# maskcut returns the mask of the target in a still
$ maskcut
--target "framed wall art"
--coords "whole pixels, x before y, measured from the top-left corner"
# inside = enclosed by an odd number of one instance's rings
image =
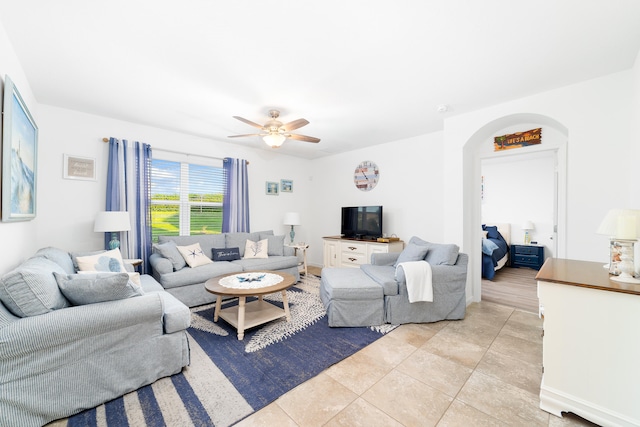
[[[66,179],[85,180],[96,181],[96,175],[95,158],[90,158],[70,155],[64,154],[64,163],[63,170],[64,168],[63,177]]]
[[[278,189],[279,184],[276,182],[271,182],[267,181],[266,184],[265,190],[267,195],[278,195],[279,193],[279,187]]]
[[[281,179],[281,192],[293,192],[293,181],[289,179]]]
[[[36,214],[37,188],[37,154],[38,128],[19,92],[10,77],[6,74],[4,83],[3,116],[2,151],[2,221],[23,221],[35,219]]]

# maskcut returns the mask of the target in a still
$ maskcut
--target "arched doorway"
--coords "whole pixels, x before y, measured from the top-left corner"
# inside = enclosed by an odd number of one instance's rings
[[[566,255],[566,204],[567,182],[567,153],[568,131],[562,124],[547,116],[530,113],[522,113],[502,117],[494,120],[481,127],[468,139],[463,148],[463,210],[464,232],[463,236],[465,247],[481,249],[481,197],[480,193],[481,183],[481,159],[487,155],[486,144],[493,144],[493,137],[508,129],[526,130],[535,127],[542,127],[542,143],[538,146],[525,148],[529,150],[538,151],[551,150],[555,153],[557,166],[557,256],[562,257]],[[471,297],[467,299],[476,302],[481,300],[481,258],[480,251],[469,250],[469,273],[471,289]],[[545,134],[550,134],[553,138],[545,138]],[[499,155],[510,155],[507,153],[499,153]]]

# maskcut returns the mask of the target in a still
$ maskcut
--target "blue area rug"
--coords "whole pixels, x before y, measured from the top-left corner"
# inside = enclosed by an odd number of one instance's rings
[[[280,319],[247,331],[243,340],[237,340],[237,331],[223,320],[213,323],[213,305],[192,308],[192,325],[189,329],[192,363],[182,373],[161,380],[93,409],[85,411],[68,419],[68,426],[160,426],[187,425],[220,427],[231,425],[269,404],[288,391],[378,339],[395,327],[390,325],[368,328],[329,328],[324,308],[318,295],[319,278],[310,275],[287,291],[292,319],[290,323]],[[263,298],[282,308],[281,294],[274,294]],[[232,300],[227,306],[237,304],[237,300]]]

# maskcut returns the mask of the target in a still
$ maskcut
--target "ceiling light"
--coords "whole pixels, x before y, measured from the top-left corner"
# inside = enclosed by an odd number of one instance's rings
[[[436,107],[437,112],[442,113],[444,113],[448,111],[449,110],[449,106],[445,104],[441,104]]]
[[[263,136],[263,139],[266,144],[273,148],[277,148],[281,146],[287,138],[283,135],[278,133],[270,133],[270,134]]]

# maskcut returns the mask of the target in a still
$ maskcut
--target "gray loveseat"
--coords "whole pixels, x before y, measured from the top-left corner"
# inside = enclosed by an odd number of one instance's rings
[[[140,275],[140,286],[131,284],[126,273],[107,275],[77,275],[71,256],[61,249],[44,248],[0,279],[0,426],[39,426],[101,404],[167,376],[180,372],[190,359],[186,329],[190,324],[190,309],[169,294],[149,275]],[[85,301],[92,298],[103,301],[78,305],[78,300]],[[105,293],[105,289],[115,289],[112,296]]]
[[[266,270],[281,271],[292,275],[299,281],[298,260],[294,248],[284,245],[284,235],[275,236],[272,230],[248,233],[241,232],[203,235],[181,236],[159,236],[158,244],[154,245],[153,252],[149,259],[150,264],[154,278],[170,293],[189,307],[215,302],[216,296],[206,291],[203,285],[207,280],[221,275],[254,270]],[[204,254],[209,258],[213,258],[213,250],[238,248],[240,259],[228,261],[216,261],[195,267],[189,267],[178,250],[176,246],[187,246],[198,242]],[[244,258],[247,239],[256,242],[267,239],[268,258],[248,259]]]
[[[371,257],[371,264],[361,265],[359,269],[347,268],[324,268],[322,271],[320,295],[327,311],[330,326],[374,326],[384,323],[395,324],[433,322],[444,320],[464,319],[466,309],[466,287],[468,255],[460,252],[457,245],[431,243],[413,236],[402,253],[374,253]],[[433,302],[409,302],[406,281],[402,269],[396,269],[396,263],[406,261],[415,261],[425,259],[431,265],[433,293]]]

